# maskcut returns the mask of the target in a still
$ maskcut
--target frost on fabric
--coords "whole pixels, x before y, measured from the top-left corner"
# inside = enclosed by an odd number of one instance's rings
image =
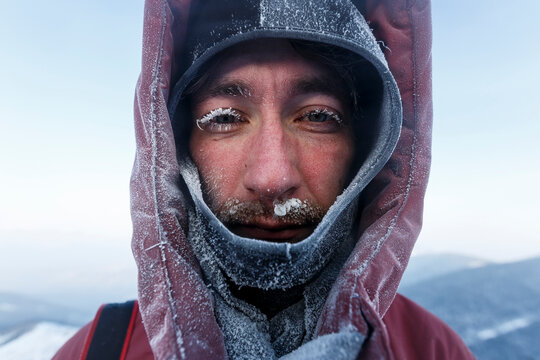
[[[327,359],[340,360],[352,360],[356,359],[364,340],[364,336],[357,332],[345,332],[343,333],[339,333],[324,335],[302,346],[293,352],[279,359],[282,360],[323,360]]]
[[[318,1],[262,0],[260,5],[259,24],[261,28],[278,28],[288,30],[300,30],[304,32],[309,31],[318,34],[325,34],[334,37],[345,38],[364,47],[384,61],[380,47],[376,42],[365,20],[355,6],[349,0],[336,0],[327,2]]]
[[[329,292],[342,267],[354,245],[354,237],[349,237],[338,247],[337,252],[322,272],[313,282],[306,286],[303,296],[303,300],[285,309],[270,320],[255,307],[233,296],[229,288],[229,283],[224,274],[229,272],[223,267],[232,265],[221,263],[216,255],[215,249],[208,246],[205,241],[210,236],[219,236],[209,229],[203,215],[190,212],[190,241],[199,260],[209,287],[213,291],[216,302],[216,315],[224,336],[228,354],[230,358],[239,359],[276,359],[297,349],[305,343],[311,342],[318,343],[318,339],[313,340],[316,325]],[[246,261],[256,265],[260,263],[255,256],[244,258],[232,250],[225,253],[236,263],[246,264]],[[309,359],[300,353],[297,357],[292,357],[289,359]],[[289,258],[288,263],[293,272],[297,271]],[[285,249],[290,252],[291,244],[285,244]],[[259,271],[264,271],[263,264]]]
[[[355,240],[351,236],[352,223],[356,217],[356,204],[359,193],[376,172],[371,166],[362,170],[344,193],[329,210],[311,236],[296,244],[281,244],[239,237],[229,231],[219,219],[212,213],[203,199],[198,171],[187,159],[180,159],[181,174],[192,196],[195,208],[189,208],[189,242],[203,271],[205,284],[215,297],[215,315],[224,336],[230,359],[274,359],[286,354],[285,359],[351,359],[356,357],[363,340],[363,336],[347,329],[342,332],[313,339],[322,308],[343,264],[351,252]],[[359,54],[366,49],[376,68],[380,69],[385,61],[380,50],[367,25],[354,5],[345,0],[325,1],[262,0],[258,9],[260,18],[221,21],[212,31],[210,39],[202,39],[208,43],[195,41],[194,48],[189,50],[195,60],[224,40],[256,30],[267,30],[280,32],[284,29],[300,32],[315,41],[331,41],[335,39],[349,46],[357,45]],[[315,286],[306,286],[303,302],[283,311],[270,321],[255,307],[231,296],[229,289],[229,283],[263,289],[288,289],[296,285],[309,283]],[[272,216],[283,218],[303,209],[302,201],[295,198],[275,203],[269,210]],[[214,109],[196,122],[199,127],[211,125],[217,116],[236,115],[231,108]],[[204,312],[190,308],[184,321],[194,328],[206,329],[199,316]],[[148,286],[146,290],[159,292],[159,294],[147,294],[163,304],[169,288]],[[179,284],[191,279],[172,276],[178,294],[186,294],[184,286]],[[209,303],[208,299],[190,294],[189,298],[198,303]],[[171,269],[180,269],[179,259],[173,256]],[[157,164],[171,160],[165,153]],[[153,274],[159,271],[159,262],[149,272]],[[383,162],[381,154],[377,153],[372,159]],[[230,208],[233,216],[241,207],[234,206]],[[258,2],[244,2],[250,6],[258,7]],[[269,334],[283,334],[269,340]],[[172,305],[185,310],[178,301]],[[183,341],[181,333],[176,333],[176,339]],[[163,232],[163,240],[168,240],[167,233]],[[145,321],[152,316],[149,309]],[[161,196],[170,199],[166,191]],[[167,243],[158,243],[163,249]],[[347,245],[348,240],[353,242],[351,246]],[[285,314],[286,310],[293,314]]]
[[[281,244],[239,237],[228,230],[209,209],[203,199],[198,171],[190,160],[186,159],[181,168],[181,173],[194,201],[195,208],[189,211],[189,241],[205,275],[206,281],[216,300],[216,316],[224,335],[229,357],[241,359],[260,359],[263,353],[265,359],[276,359],[297,349],[305,343],[320,341],[313,338],[316,325],[329,292],[354,245],[351,229],[356,207],[354,198],[342,199],[321,222],[314,234],[298,244]],[[313,280],[304,291],[303,301],[284,310],[269,321],[259,309],[233,296],[228,288],[231,281],[240,286],[247,286],[263,289],[286,289]],[[278,203],[278,212],[288,213],[301,209],[304,202],[297,198]],[[305,355],[299,353],[298,359]]]
[[[187,159],[181,169],[181,173],[192,196],[197,210],[197,216],[204,220],[190,230],[190,241],[199,258],[210,259],[220,267],[230,279],[240,286],[248,286],[264,289],[286,289],[307,282],[325,266],[339,247],[350,235],[352,223],[355,217],[357,192],[353,197],[341,201],[329,210],[312,234],[307,238],[295,244],[277,243],[240,237],[229,231],[209,208],[203,199],[198,171],[191,160]],[[279,204],[277,213],[300,211],[302,202],[298,199]],[[190,226],[194,224],[190,218]]]
[[[378,57],[381,62],[386,63],[379,45],[371,33],[368,25],[356,7],[348,0],[319,1],[263,0],[259,2],[254,1],[238,0],[237,9],[242,9],[246,13],[227,8],[220,8],[225,12],[221,15],[221,19],[227,18],[227,21],[217,21],[211,24],[212,28],[210,32],[211,40],[203,39],[195,41],[191,51],[192,57],[192,64],[210,49],[224,41],[240,35],[246,34],[253,30],[272,30],[297,32],[314,34],[314,40],[324,35],[334,39],[345,39],[358,45]],[[258,11],[258,18],[254,20],[251,16],[252,11]],[[210,11],[211,7],[210,2],[207,7],[203,7],[200,11]]]

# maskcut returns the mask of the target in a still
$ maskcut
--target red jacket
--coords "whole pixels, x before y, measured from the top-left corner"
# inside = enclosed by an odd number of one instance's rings
[[[461,360],[475,359],[457,334],[438,318],[405,297],[398,294],[390,307],[383,320],[389,334],[390,346],[396,359],[405,360],[409,359],[413,360],[432,359],[442,360],[449,359]],[[130,325],[124,346],[125,351],[121,360],[147,360],[154,359],[142,322],[141,315],[136,304],[135,320]],[[94,320],[83,327],[58,351],[52,360],[84,360],[86,351],[92,335],[93,326],[97,320],[97,315]]]
[[[429,0],[351,0],[363,14],[381,45],[401,95],[403,114],[402,130],[396,147],[390,159],[363,191],[357,243],[328,296],[317,325],[315,337],[338,333],[345,328],[354,329],[369,339],[363,347],[358,359],[468,359],[473,357],[459,337],[438,319],[410,301],[396,294],[400,280],[421,227],[424,195],[430,168],[432,112],[431,87],[431,20]],[[200,267],[188,243],[185,195],[178,189],[179,169],[175,140],[167,107],[171,88],[178,79],[181,55],[185,52],[191,5],[191,0],[146,0],[144,24],[142,70],[137,86],[135,105],[135,127],[137,150],[131,181],[132,216],[134,229],[132,247],[139,270],[139,300],[140,308],[126,352],[129,359],[150,357],[149,342],[155,357],[162,359],[223,359],[227,357],[223,335],[214,316],[214,299],[202,279]],[[77,359],[92,325],[86,325],[58,354],[56,359]]]

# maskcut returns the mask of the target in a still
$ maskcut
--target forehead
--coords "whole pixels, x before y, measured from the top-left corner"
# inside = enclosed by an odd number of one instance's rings
[[[293,46],[290,41],[282,39],[262,39],[242,43],[228,49],[215,57],[199,82],[191,92],[196,94],[197,101],[201,101],[208,97],[223,95],[239,96],[258,95],[254,92],[262,91],[271,86],[285,88],[292,92],[318,92],[323,93],[344,99],[347,95],[346,87],[342,79],[333,68],[305,54],[301,55]]]
[[[263,66],[267,64],[272,64],[290,67],[300,71],[302,65],[307,65],[311,68],[317,68],[322,71],[322,66],[313,61],[309,61],[300,55],[293,47],[290,41],[283,39],[259,39],[238,44],[228,49],[221,54],[218,53],[216,67],[223,72],[230,72],[243,67],[252,65]]]

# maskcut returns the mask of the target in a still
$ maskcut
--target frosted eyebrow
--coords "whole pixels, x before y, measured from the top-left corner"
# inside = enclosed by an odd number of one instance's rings
[[[197,98],[197,102],[202,102],[207,99],[213,97],[221,96],[242,97],[246,98],[251,96],[251,91],[250,87],[245,84],[241,82],[228,82],[224,83],[219,83],[215,85],[210,87],[207,91],[202,91],[198,94]]]
[[[329,76],[316,76],[312,77],[295,79],[294,78],[285,80],[291,83],[290,90],[288,96],[292,97],[298,95],[314,93],[318,93],[328,95],[346,102],[350,100],[351,94],[347,92],[347,88],[342,81]],[[250,86],[240,80],[226,81],[218,82],[205,89],[204,83],[201,87],[201,90],[197,91],[195,97],[195,103],[201,103],[209,98],[221,96],[238,97],[248,98],[252,96],[252,90]]]

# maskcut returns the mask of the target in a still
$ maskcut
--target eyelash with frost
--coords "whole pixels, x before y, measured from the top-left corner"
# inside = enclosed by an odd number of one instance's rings
[[[321,109],[317,109],[308,111],[307,112],[303,114],[303,116],[314,115],[324,114],[329,116],[335,120],[338,124],[342,124],[343,122],[342,118],[337,114],[325,108]]]
[[[200,126],[209,122],[213,119],[218,116],[229,115],[237,117],[240,115],[236,111],[229,107],[230,108],[219,108],[212,110],[208,113],[202,117],[196,120],[195,121],[200,130],[205,130]],[[319,109],[311,110],[303,114],[303,116],[324,114],[329,116],[333,118],[338,124],[342,124],[344,122],[339,115],[325,108],[323,109]]]
[[[208,113],[202,117],[196,120],[195,121],[200,130],[204,130],[201,126],[201,124],[206,124],[217,116],[230,115],[237,117],[240,115],[236,112],[236,111],[231,108],[219,108],[212,110]]]

